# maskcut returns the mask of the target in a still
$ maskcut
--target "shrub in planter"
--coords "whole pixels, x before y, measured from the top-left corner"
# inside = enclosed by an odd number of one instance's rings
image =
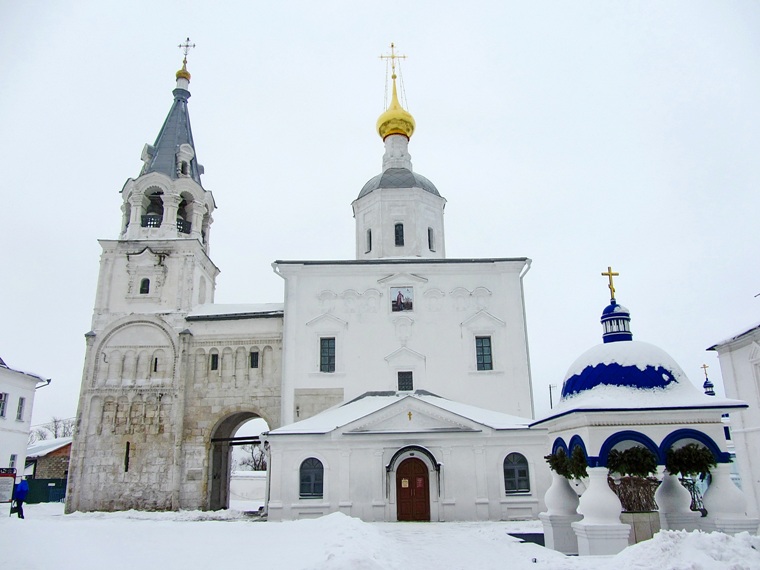
[[[635,446],[622,451],[614,450],[610,451],[607,458],[607,466],[611,474],[616,473],[622,475],[618,483],[610,477],[608,483],[613,491],[618,495],[624,511],[633,512],[653,511],[658,509],[654,499],[654,495],[659,483],[655,477],[649,477],[657,470],[657,459],[654,453],[645,447]]]
[[[712,469],[717,463],[712,453],[706,447],[691,443],[677,449],[669,449],[666,454],[666,468],[670,474],[675,474],[680,473],[682,477],[695,477],[698,475],[701,479],[705,479]]]

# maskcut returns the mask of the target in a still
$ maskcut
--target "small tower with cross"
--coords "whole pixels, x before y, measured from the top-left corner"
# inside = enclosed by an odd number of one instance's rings
[[[703,385],[703,389],[705,394],[709,396],[715,396],[714,385],[710,380],[708,376],[707,369],[710,367],[706,364],[703,364],[701,367],[703,370],[705,378]]]
[[[603,342],[605,343],[634,340],[630,328],[630,313],[628,309],[617,303],[615,296],[615,290],[613,278],[619,276],[619,272],[615,272],[608,266],[607,271],[600,274],[608,279],[608,287],[610,291],[610,304],[603,311],[601,319],[601,323],[603,327]]]
[[[356,226],[356,259],[362,260],[392,258],[430,258],[445,259],[444,210],[446,202],[432,182],[414,171],[408,147],[416,126],[413,116],[402,106],[399,97],[400,62],[408,56],[398,54],[395,44],[390,43],[390,53],[379,56],[391,70],[391,102],[377,120],[376,131],[383,141],[385,151],[382,160],[382,172],[367,182],[352,205]]]

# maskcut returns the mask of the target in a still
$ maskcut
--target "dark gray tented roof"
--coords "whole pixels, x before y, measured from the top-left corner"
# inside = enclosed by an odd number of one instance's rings
[[[160,172],[174,179],[178,178],[176,158],[176,154],[181,144],[189,144],[195,152],[187,105],[190,92],[184,89],[178,88],[173,90],[174,102],[166,119],[154,143],[150,161],[143,173]],[[191,160],[189,174],[192,179],[201,184],[200,176],[201,172],[196,157]]]
[[[361,198],[375,190],[381,188],[420,188],[436,196],[441,196],[433,183],[423,176],[415,173],[405,168],[390,168],[369,180],[362,189],[357,199]]]

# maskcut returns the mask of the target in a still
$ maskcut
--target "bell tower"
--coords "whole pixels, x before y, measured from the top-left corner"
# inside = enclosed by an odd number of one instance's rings
[[[172,105],[154,143],[145,145],[142,152],[143,166],[138,177],[128,179],[122,189],[122,212],[120,232],[117,240],[100,240],[103,251],[96,303],[94,330],[115,315],[145,312],[187,312],[197,305],[213,302],[216,277],[219,271],[209,259],[210,231],[215,204],[212,193],[203,187],[201,179],[204,169],[198,161],[188,111],[190,74],[187,69],[187,51],[192,45],[187,41],[179,46],[185,51],[182,67],[177,73]]]

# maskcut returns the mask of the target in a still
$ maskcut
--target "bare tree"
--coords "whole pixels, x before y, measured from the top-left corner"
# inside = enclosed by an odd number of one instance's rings
[[[69,437],[73,436],[75,423],[75,418],[61,418],[53,416],[50,422],[35,427],[30,431],[28,442],[30,445],[38,441],[44,441],[52,438]]]
[[[239,460],[239,466],[244,468],[244,470],[259,471],[266,471],[267,467],[266,456],[263,450],[259,444],[247,444],[240,447],[246,454]]]

